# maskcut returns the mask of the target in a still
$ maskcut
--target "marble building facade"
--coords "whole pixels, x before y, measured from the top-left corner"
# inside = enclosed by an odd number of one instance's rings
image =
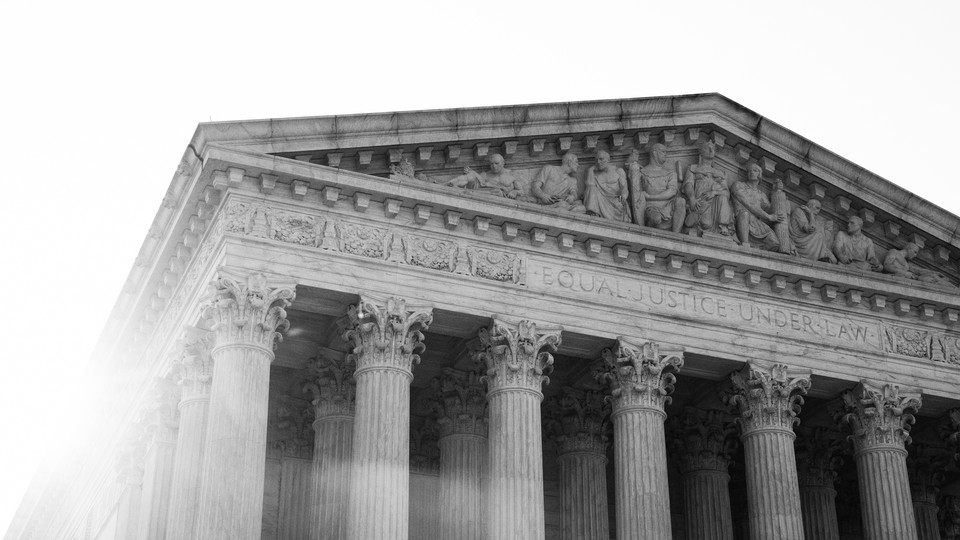
[[[117,379],[95,441],[32,486],[6,539],[507,540],[960,539],[960,236],[960,219],[721,96],[709,95],[202,124],[188,146],[98,347],[96,368]]]

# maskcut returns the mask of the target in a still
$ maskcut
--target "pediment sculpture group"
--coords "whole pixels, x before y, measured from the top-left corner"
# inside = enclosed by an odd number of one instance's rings
[[[571,152],[563,154],[560,165],[545,165],[534,176],[527,190],[518,175],[506,168],[503,156],[494,153],[488,158],[490,170],[480,173],[466,166],[463,174],[444,182],[437,182],[421,174],[415,174],[412,164],[406,159],[392,169],[394,177],[407,177],[541,205],[546,207],[596,216],[611,220],[678,232],[711,236],[817,261],[825,261],[865,271],[883,272],[916,281],[953,286],[945,275],[918,266],[910,262],[919,253],[919,245],[909,241],[902,249],[890,249],[882,260],[878,258],[873,241],[862,232],[863,220],[855,214],[848,217],[846,229],[832,234],[817,216],[822,208],[816,197],[792,209],[780,180],[775,180],[769,195],[761,189],[762,169],[757,163],[749,163],[746,176],[729,185],[724,171],[715,164],[716,148],[714,142],[707,139],[699,144],[699,160],[683,170],[679,163],[668,164],[665,144],[653,144],[650,148],[648,165],[640,166],[640,150],[634,149],[622,168],[611,164],[609,152],[597,150],[596,163],[587,169],[583,195],[579,191],[579,165],[577,155]]]

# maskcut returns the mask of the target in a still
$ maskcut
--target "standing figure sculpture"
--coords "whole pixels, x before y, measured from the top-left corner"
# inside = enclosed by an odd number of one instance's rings
[[[816,217],[819,213],[822,206],[819,200],[812,198],[806,204],[793,209],[790,215],[789,234],[797,252],[801,257],[815,261],[826,260],[833,263],[838,263],[830,247],[830,239],[825,228]]]
[[[729,191],[723,171],[713,165],[716,152],[715,144],[709,140],[702,143],[699,148],[699,163],[688,166],[681,189],[688,200],[687,213],[685,225],[701,233],[710,232],[732,237],[733,214],[730,203]]]
[[[532,197],[523,199],[543,205],[568,211],[581,213],[585,212],[585,208],[580,199],[578,191],[578,157],[574,154],[569,152],[563,155],[561,166],[549,165],[544,166],[538,173],[531,184],[531,191]]]
[[[766,194],[761,191],[759,187],[762,171],[759,165],[751,164],[748,168],[747,180],[738,181],[733,187],[733,198],[736,216],[736,227],[739,239],[742,244],[748,245],[751,239],[758,241],[765,250],[777,250],[780,246],[780,240],[770,225],[783,222],[786,216],[769,213],[772,209],[770,201]]]
[[[862,233],[862,219],[855,215],[848,218],[847,232],[838,231],[834,237],[833,250],[840,264],[850,266],[865,271],[880,271],[884,268],[876,256],[873,241]]]
[[[885,272],[909,279],[916,280],[926,283],[931,283],[943,285],[952,285],[948,278],[943,274],[922,268],[909,262],[911,260],[916,257],[919,251],[919,247],[916,243],[908,242],[903,249],[890,249],[887,253],[883,262],[883,268]]]
[[[597,164],[588,168],[583,203],[588,215],[594,215],[620,222],[630,222],[630,216],[626,203],[628,196],[628,190],[626,176],[623,169],[611,165],[609,153],[600,149],[597,153]]]
[[[498,196],[514,199],[521,195],[522,191],[516,178],[511,170],[505,168],[505,159],[499,154],[492,154],[489,159],[490,170],[483,173],[478,173],[469,167],[464,167],[464,173],[446,182],[447,186],[472,189]]]
[[[635,175],[631,177],[634,199],[633,206],[638,224],[661,229],[668,229],[679,233],[686,219],[687,207],[686,202],[679,194],[678,173],[666,164],[666,146],[658,143],[652,146],[650,152],[650,163],[641,169],[637,163]],[[627,163],[633,167],[633,153]],[[639,152],[635,151],[638,157]]]

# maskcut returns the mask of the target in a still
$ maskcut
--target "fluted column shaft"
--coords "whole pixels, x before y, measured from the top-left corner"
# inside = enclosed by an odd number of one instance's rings
[[[454,538],[464,540],[481,540],[485,539],[483,509],[485,502],[483,488],[487,457],[487,437],[476,434],[455,433],[443,437],[439,440],[440,452],[440,538]]]
[[[614,459],[616,475],[617,533],[620,540],[650,540],[670,538],[671,533],[665,438],[663,424],[666,416],[663,411],[632,408],[618,411],[615,405],[612,417],[614,426]]]
[[[322,417],[313,423],[315,438],[313,460],[313,470],[316,496],[315,509],[316,514],[315,527],[311,534],[314,540],[346,540],[348,500],[351,477],[351,466],[354,430],[354,417],[349,415]]]
[[[803,540],[804,535],[796,465],[793,443],[795,436],[791,430],[765,429],[745,433],[742,437],[744,448],[748,498],[748,512],[751,540],[764,540],[776,538]]]
[[[538,392],[519,390],[503,390],[489,396],[489,439],[490,486],[489,490],[491,522],[490,527],[490,540],[539,540],[545,537],[542,448],[540,405],[542,397]]]
[[[729,490],[729,474],[723,470],[699,469],[683,473],[684,495],[684,510],[687,538],[691,540],[733,540],[733,526]]]
[[[561,503],[561,540],[606,540],[610,539],[607,497],[606,470],[607,460],[605,454],[594,452],[567,452],[561,454],[558,459],[560,469]]]
[[[169,539],[193,539],[195,534],[203,449],[206,433],[209,402],[209,393],[184,400],[179,403],[180,419],[171,486],[171,494],[167,526]]]
[[[409,479],[409,436],[410,422],[409,411],[411,374],[399,371],[375,369],[357,373],[356,415],[354,429],[353,460],[348,527],[350,539],[367,540],[408,539]]]
[[[836,497],[836,492],[832,487],[811,485],[800,485],[800,496],[805,536],[805,540],[839,540],[839,527],[835,501]]]
[[[270,364],[273,359],[273,352],[263,347],[248,345],[230,345],[213,349],[214,364],[213,379],[208,416],[208,427],[204,449],[197,532],[200,540],[255,540],[260,539],[266,450],[267,419]]]
[[[915,516],[911,499],[906,462],[907,452],[902,448],[886,448],[880,447],[857,452],[855,456],[865,536],[866,540],[917,540]]]
[[[918,535],[918,540],[941,540],[939,521],[938,517],[939,509],[935,501],[919,501],[914,499],[914,509]]]
[[[910,440],[908,433],[914,417],[906,411],[919,409],[921,403],[919,391],[902,390],[896,385],[884,384],[880,385],[862,381],[856,388],[843,394],[845,413],[840,420],[851,428],[854,446],[865,540],[917,540],[917,526],[912,501],[906,460],[908,455],[905,446]]]

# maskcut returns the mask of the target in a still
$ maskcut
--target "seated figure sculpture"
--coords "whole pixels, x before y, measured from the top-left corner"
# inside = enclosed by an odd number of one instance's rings
[[[822,206],[819,200],[811,198],[806,204],[793,209],[790,216],[789,233],[797,252],[801,257],[816,261],[825,260],[836,264],[837,260],[830,248],[830,240],[824,227],[816,217],[819,213]]]
[[[706,140],[699,147],[699,163],[688,166],[682,185],[682,190],[688,201],[685,225],[699,233],[708,232],[733,237],[732,225],[733,217],[729,196],[729,191],[723,171],[713,165],[716,149],[712,141]]]
[[[600,149],[597,153],[597,164],[588,168],[583,203],[587,213],[620,222],[630,222],[630,217],[626,203],[628,196],[628,190],[625,172],[620,168],[611,165],[609,153]]]
[[[519,199],[555,208],[581,213],[585,212],[585,208],[580,199],[578,191],[578,159],[575,154],[568,152],[562,156],[561,165],[546,165],[538,173],[531,184],[531,196]]]
[[[916,243],[908,242],[903,249],[890,249],[884,259],[883,264],[883,268],[885,272],[909,279],[929,283],[952,286],[952,284],[946,276],[937,272],[931,271],[910,263],[909,261],[916,257],[919,251],[919,247]]]
[[[686,217],[686,202],[679,194],[678,174],[666,164],[666,147],[658,142],[651,147],[649,164],[642,168],[635,164],[640,153],[635,149],[628,161],[628,165],[632,165],[631,176],[634,198],[633,206],[638,224],[661,229],[668,229],[679,233]]]
[[[785,216],[769,213],[772,209],[770,201],[767,195],[761,191],[759,186],[762,174],[762,170],[759,165],[754,163],[749,165],[747,173],[747,179],[739,181],[734,185],[732,193],[736,217],[736,228],[740,242],[744,245],[748,245],[751,240],[758,241],[765,250],[777,250],[780,246],[780,240],[770,225],[784,221]]]
[[[469,167],[464,167],[464,173],[446,182],[448,186],[471,189],[494,195],[515,199],[522,193],[517,180],[511,170],[505,168],[505,159],[499,154],[494,154],[489,157],[490,171],[478,173]]]
[[[862,220],[859,216],[853,215],[848,220],[847,232],[838,231],[835,236],[833,246],[833,251],[839,263],[864,271],[881,271],[883,266],[877,258],[872,240],[862,233]]]

